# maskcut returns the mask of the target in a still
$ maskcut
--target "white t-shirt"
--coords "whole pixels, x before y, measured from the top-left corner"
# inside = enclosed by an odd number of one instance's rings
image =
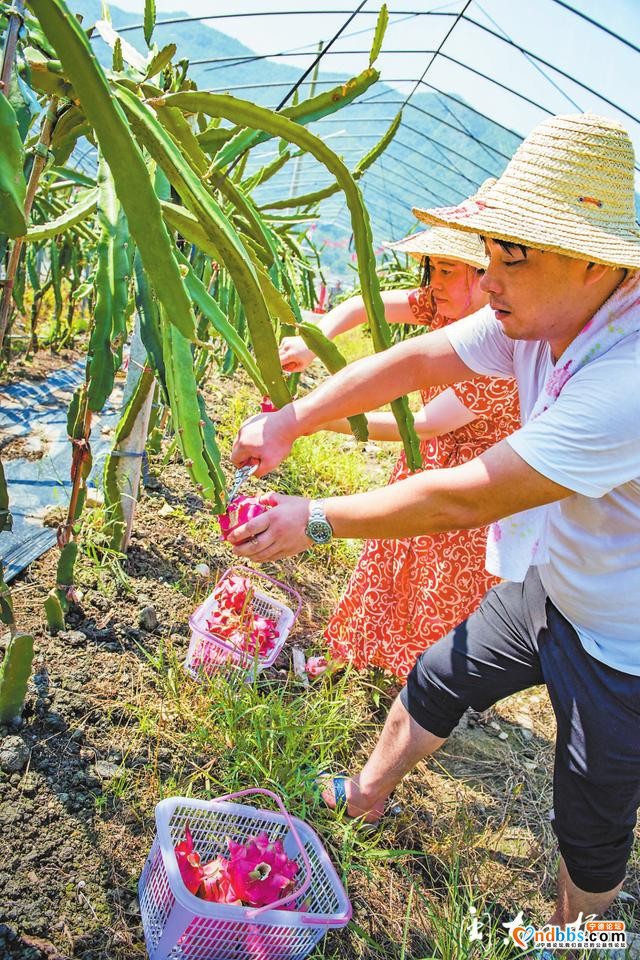
[[[489,306],[444,329],[454,349],[467,366],[482,375],[517,378],[523,426],[507,440],[520,457],[541,474],[576,492],[551,511],[548,530],[549,562],[539,567],[542,582],[555,607],[573,624],[587,653],[608,665],[629,674],[640,675],[640,334],[630,335],[573,375],[553,404],[531,422],[527,420],[553,366],[549,345],[540,341],[517,341],[509,339]]]

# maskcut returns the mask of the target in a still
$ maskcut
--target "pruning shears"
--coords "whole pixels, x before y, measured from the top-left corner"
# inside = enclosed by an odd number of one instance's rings
[[[257,469],[258,463],[250,465],[245,465],[236,469],[233,482],[229,491],[227,499],[229,503],[237,497],[240,489],[243,485],[255,472]]]

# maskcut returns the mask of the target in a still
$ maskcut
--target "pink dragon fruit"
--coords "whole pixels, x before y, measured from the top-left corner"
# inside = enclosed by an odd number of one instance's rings
[[[226,540],[231,532],[239,526],[243,525],[253,518],[260,515],[268,510],[268,506],[255,497],[236,496],[228,505],[226,513],[222,514],[218,518],[222,539]]]
[[[273,403],[269,396],[262,396],[260,404],[261,412],[264,413],[277,412],[277,407]]]
[[[182,880],[186,887],[191,893],[195,894],[200,886],[203,876],[203,869],[201,863],[200,855],[195,850],[192,836],[188,824],[185,827],[185,833],[184,840],[179,843],[175,848],[175,853],[180,873]]]
[[[263,657],[268,655],[274,647],[279,634],[276,621],[260,616],[256,616],[254,620],[254,626],[249,638],[247,646],[249,653],[257,649],[259,655]]]
[[[329,662],[326,657],[320,656],[315,657],[309,657],[306,662],[305,669],[306,672],[310,677],[315,678],[321,675],[327,671],[329,667]]]
[[[292,892],[295,877],[298,871],[298,865],[287,857],[280,840],[270,843],[267,832],[262,832],[245,844],[239,844],[229,838],[228,843],[230,853],[228,873],[234,891],[244,904],[250,906],[262,906],[272,903]]]
[[[237,896],[230,882],[228,871],[229,862],[224,857],[218,857],[203,866],[202,870],[203,874],[202,881],[198,891],[198,896],[202,899],[212,902],[226,903],[234,905],[242,905],[241,901]]]
[[[209,632],[218,636],[223,636],[229,632],[234,627],[235,623],[234,612],[229,609],[214,609],[206,623],[206,627]]]
[[[233,574],[221,580],[211,595],[217,600],[218,612],[222,615],[227,615],[231,612],[240,613],[247,608],[250,603],[253,592],[251,581],[246,577]]]

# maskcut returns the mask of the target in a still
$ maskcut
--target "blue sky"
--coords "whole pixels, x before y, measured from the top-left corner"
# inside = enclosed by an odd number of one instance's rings
[[[553,0],[473,0],[466,14],[523,46],[577,78],[630,113],[639,114],[637,96],[640,78],[640,55],[569,13]],[[225,18],[206,21],[262,54],[315,49],[318,40],[327,40],[346,19],[347,13],[320,13],[324,10],[347,10],[356,8],[356,0],[268,0],[240,0],[231,6],[204,0],[157,0],[158,19],[180,10],[192,15],[306,10],[313,14]],[[640,125],[620,111],[545,67],[541,68],[565,92],[561,93],[520,53],[463,21],[455,28],[442,52],[489,75],[558,113],[575,112],[577,108],[617,117],[630,131],[640,156]],[[407,12],[458,12],[464,2],[440,4],[431,0],[389,0],[391,22],[378,64],[383,76],[406,95],[429,61],[425,51],[436,48],[454,20],[445,17],[407,16]],[[453,63],[437,57],[426,78],[449,92],[459,95],[500,122],[525,135],[544,115],[541,111]],[[367,65],[364,50],[369,46],[379,0],[368,0],[363,12],[353,21],[326,62],[329,69],[353,73]],[[640,0],[567,0],[573,6],[640,46]],[[118,7],[142,13],[144,0],[117,0]],[[303,67],[310,62],[306,56],[292,56],[277,61]],[[391,52],[406,49],[418,51],[409,55]]]
[[[462,98],[476,109],[523,136],[550,113],[589,111],[616,118],[630,131],[640,168],[640,123],[633,118],[640,115],[637,93],[640,86],[640,54],[562,7],[563,1],[640,47],[640,0],[535,0],[471,0],[465,15],[478,23],[459,21],[444,45],[442,52],[430,65],[425,80],[442,90]],[[204,23],[230,35],[260,55],[288,52],[274,61],[304,69],[316,54],[318,42],[330,40],[359,4],[357,0],[237,0],[232,4],[213,3],[209,0],[156,0],[159,21],[181,13],[209,18]],[[398,90],[398,99],[381,101],[381,114],[390,119],[428,66],[432,52],[440,45],[467,0],[444,3],[434,0],[388,0],[390,20],[381,55],[376,64],[384,81]],[[352,76],[365,68],[381,0],[367,0],[363,9],[348,26],[321,65],[324,70]],[[396,239],[409,229],[409,204],[384,203],[369,175],[360,182],[372,216],[375,238]],[[322,221],[348,230],[348,218],[343,198],[337,197],[324,203]],[[481,29],[479,24],[512,41],[596,91],[592,93],[548,67],[531,61],[522,53]],[[344,115],[344,125],[330,126],[329,138],[347,133],[357,135],[353,141],[358,156],[372,144],[357,141],[361,127]],[[301,192],[321,185],[314,164],[301,164],[296,185]],[[233,84],[233,67],[210,71],[211,85]],[[143,16],[144,0],[114,0],[114,5]],[[417,205],[433,206],[433,199],[419,199],[423,183],[408,184]],[[282,190],[282,179],[271,182],[272,192]],[[472,69],[491,76],[497,83],[481,78]],[[384,162],[380,160],[377,180],[383,175]],[[636,174],[636,189],[640,193],[640,174]],[[291,183],[284,192],[297,193]],[[521,98],[503,87],[520,92]]]

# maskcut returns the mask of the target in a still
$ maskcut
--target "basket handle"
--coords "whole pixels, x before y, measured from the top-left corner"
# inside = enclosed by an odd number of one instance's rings
[[[304,846],[301,841],[292,819],[280,796],[274,792],[264,788],[250,788],[215,798],[215,802],[232,800],[250,795],[260,794],[268,796],[275,802],[283,816],[300,852],[305,870],[305,877],[301,886],[286,896],[274,902],[247,911],[247,918],[252,919],[266,911],[276,909],[288,903],[293,899],[305,893],[311,883],[311,865]]]
[[[296,608],[293,614],[293,622],[295,623],[300,613],[302,605],[302,598],[300,594],[296,589],[285,584],[275,579],[260,571],[241,566],[233,566],[226,571],[222,579],[232,572],[238,571],[250,576],[256,576],[261,578],[292,595],[296,601]]]

